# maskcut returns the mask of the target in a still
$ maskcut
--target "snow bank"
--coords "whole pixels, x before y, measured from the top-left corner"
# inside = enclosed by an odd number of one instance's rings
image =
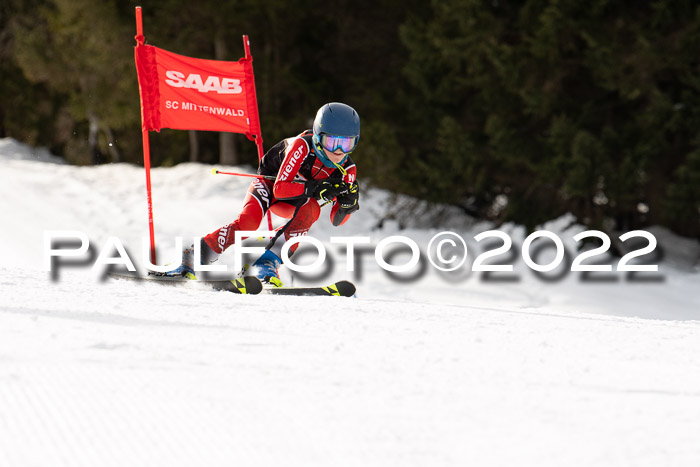
[[[61,268],[58,282],[42,270],[44,231],[82,230],[98,250],[111,237],[119,237],[136,261],[147,233],[144,170],[124,163],[82,168],[58,163],[56,158],[6,139],[0,141],[0,259],[0,466],[234,465],[503,466],[522,465],[553,466],[667,465],[695,467],[700,463],[700,304],[697,242],[679,238],[664,229],[650,229],[664,247],[660,265],[658,274],[596,273],[584,276],[558,269],[541,275],[526,267],[519,252],[527,232],[519,225],[500,227],[513,241],[512,252],[497,259],[515,265],[511,273],[477,273],[470,271],[476,256],[500,244],[484,245],[473,238],[492,227],[453,213],[440,226],[424,211],[398,224],[391,194],[374,189],[363,193],[361,209],[345,227],[333,228],[326,210],[310,234],[323,241],[336,260],[332,278],[350,278],[358,284],[358,299],[250,296],[111,280],[101,282],[85,267]],[[210,174],[211,167],[197,163],[153,170],[155,226],[164,263],[177,236],[204,235],[236,218],[249,180]],[[405,235],[425,250],[431,238],[446,228],[465,238],[470,257],[461,271],[445,274],[430,268],[415,278],[394,279],[378,266],[371,252],[360,256],[354,272],[344,272],[345,257],[329,236],[369,236],[373,244],[390,235]],[[542,226],[558,235],[568,250],[574,248],[572,237],[585,229],[568,215]],[[545,264],[554,254],[544,250],[537,260]],[[613,265],[616,259],[605,255],[597,259]],[[221,263],[232,263],[228,251]]]

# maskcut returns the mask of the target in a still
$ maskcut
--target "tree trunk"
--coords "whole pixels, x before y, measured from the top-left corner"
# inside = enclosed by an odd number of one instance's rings
[[[220,155],[219,162],[222,165],[238,165],[238,159],[237,154],[235,148],[235,136],[233,133],[221,132],[219,136]]]
[[[101,163],[100,158],[100,154],[98,146],[99,125],[99,121],[96,115],[92,111],[88,110],[87,114],[89,122],[89,128],[88,145],[89,147],[91,164],[94,165]]]
[[[0,138],[4,138],[8,136],[6,132],[6,129],[4,123],[4,115],[5,115],[2,108],[0,108]]]
[[[193,130],[188,130],[189,142],[189,162],[199,162],[199,147],[197,131]]]
[[[235,134],[227,132],[219,132],[219,163],[222,165],[234,165],[238,164],[238,159],[235,144]],[[216,34],[214,43],[215,49],[215,58],[218,60],[227,60],[227,52],[226,43],[220,32]]]

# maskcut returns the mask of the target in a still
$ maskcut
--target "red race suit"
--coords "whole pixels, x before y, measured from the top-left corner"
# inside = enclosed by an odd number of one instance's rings
[[[205,236],[204,240],[211,249],[218,253],[223,253],[234,241],[235,232],[240,230],[253,231],[258,229],[268,209],[280,217],[292,219],[284,232],[285,240],[290,238],[307,234],[312,224],[316,222],[320,215],[320,206],[317,200],[306,196],[304,183],[294,183],[299,181],[318,180],[329,178],[339,179],[352,184],[356,179],[356,165],[348,155],[342,166],[346,172],[345,176],[338,168],[328,168],[318,158],[312,142],[312,132],[308,130],[298,136],[283,140],[269,150],[260,161],[258,171],[259,175],[269,175],[277,177],[274,181],[262,179],[255,180],[250,185],[244,202],[244,206],[237,219],[231,223]],[[350,215],[342,210],[334,198],[330,216],[333,225],[338,226],[346,222]]]

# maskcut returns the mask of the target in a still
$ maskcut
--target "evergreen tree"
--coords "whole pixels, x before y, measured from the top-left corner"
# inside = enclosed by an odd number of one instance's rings
[[[700,145],[700,7],[694,1],[566,0],[434,0],[430,2],[386,0],[370,2],[304,0],[300,2],[240,0],[231,2],[167,0],[143,5],[147,43],[181,54],[201,58],[235,60],[242,56],[241,35],[250,35],[265,148],[310,126],[316,109],[325,102],[342,101],[356,107],[362,118],[362,142],[354,155],[361,177],[376,185],[438,203],[449,203],[486,220],[519,222],[531,227],[569,211],[590,227],[628,230],[661,223],[687,235],[700,235],[698,180]],[[83,0],[8,0],[0,5],[0,134],[47,146],[80,163],[118,159],[139,163],[141,155],[139,100],[133,54],[135,28],[133,3],[110,0],[94,3]],[[234,142],[213,132],[164,130],[151,136],[153,165],[170,165],[192,159],[215,164],[235,149],[239,162],[257,164],[255,145],[238,136]]]
[[[65,95],[67,100],[65,110],[73,121],[75,137],[70,140],[67,155],[76,162],[91,163],[103,161],[108,154],[112,160],[119,160],[120,143],[114,131],[130,128],[139,120],[138,97],[133,64],[133,52],[129,44],[133,37],[112,1],[94,3],[86,0],[52,0],[18,19],[14,30],[16,59],[28,79],[36,83],[42,83],[56,94]]]
[[[697,147],[698,59],[692,56],[697,49],[700,12],[693,2],[623,2],[602,0],[586,3],[570,0],[531,0],[525,3],[504,1],[485,3],[474,0],[433,1],[430,15],[412,19],[402,28],[402,37],[411,54],[405,73],[421,100],[411,120],[425,129],[412,144],[420,149],[415,156],[413,179],[426,178],[430,182],[423,196],[428,197],[435,186],[434,200],[458,204],[485,217],[515,220],[531,227],[565,212],[572,212],[588,225],[602,227],[614,221],[617,228],[628,230],[667,220],[677,230],[689,231],[667,215],[669,193],[673,193],[686,215],[698,211],[686,195],[694,160],[691,156]],[[504,196],[509,200],[505,211],[498,208]],[[461,168],[463,177],[461,184],[453,173]],[[694,218],[692,233],[700,233]],[[672,189],[668,187],[674,177],[678,180]]]

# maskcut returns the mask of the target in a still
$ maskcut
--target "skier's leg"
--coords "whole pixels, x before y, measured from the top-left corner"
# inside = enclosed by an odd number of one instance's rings
[[[291,219],[284,228],[283,238],[280,238],[270,249],[279,256],[283,246],[286,241],[293,237],[297,237],[307,235],[310,228],[320,217],[320,207],[317,201],[313,198],[309,198],[304,204],[297,208],[288,205],[289,207],[280,207],[284,210],[283,214],[290,214],[290,207],[294,208],[290,216],[285,216]],[[296,251],[298,244],[294,244],[290,249],[290,255]],[[273,205],[272,210],[277,214],[276,209],[278,205]]]
[[[263,281],[279,287],[283,285],[279,277],[278,270],[282,263],[281,254],[282,247],[286,241],[293,237],[302,236],[307,234],[312,224],[318,220],[320,213],[320,207],[314,198],[304,201],[304,205],[296,206],[286,203],[278,203],[273,205],[271,209],[278,215],[285,217],[291,217],[291,219],[282,229],[271,246],[253,264],[250,272]],[[290,249],[291,253],[295,251],[299,244],[295,244]]]
[[[244,206],[238,217],[234,222],[214,231],[201,239],[200,248],[202,264],[208,264],[217,260],[220,254],[235,241],[235,231],[242,230],[256,230],[259,226],[265,213],[269,207],[272,187],[264,182],[256,180],[250,185],[244,202]],[[183,250],[181,266],[166,274],[182,276],[192,279],[196,279],[193,268],[194,260],[194,244]]]
[[[254,181],[250,186],[244,202],[244,206],[238,217],[233,222],[214,231],[203,238],[208,247],[217,254],[221,254],[230,246],[235,242],[235,232],[242,230],[252,231],[258,229],[266,212],[270,205],[270,201],[272,194],[272,187],[263,181]]]

